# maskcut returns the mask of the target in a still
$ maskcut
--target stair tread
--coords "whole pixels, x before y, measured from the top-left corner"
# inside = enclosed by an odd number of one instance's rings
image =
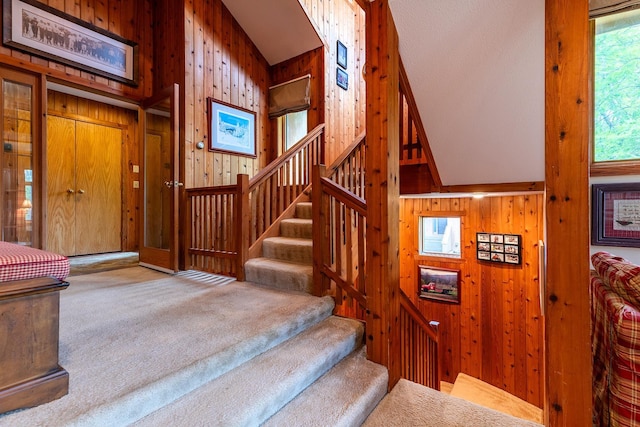
[[[300,218],[288,218],[282,220],[281,223],[287,223],[306,224],[312,224],[313,222],[313,220],[312,219]]]
[[[271,349],[212,381],[195,390],[181,399],[151,414],[134,425],[139,427],[163,425],[182,426],[205,425],[222,425],[229,426],[258,425],[266,420],[360,345],[362,341],[363,327],[361,323],[353,320],[331,316],[276,347]]]
[[[350,426],[361,425],[367,417],[386,394],[388,382],[387,370],[381,365],[372,362],[366,359],[363,349],[347,357],[329,371],[263,424],[262,427],[296,427],[301,425],[312,426],[326,425],[335,426]]]
[[[311,246],[313,242],[312,239],[300,237],[296,237],[276,236],[277,237],[272,237],[264,239],[263,244],[267,242],[272,242],[288,244],[296,245]]]
[[[257,258],[253,258],[249,260],[245,263],[245,268],[248,266],[261,266],[268,265],[274,269],[279,269],[285,271],[295,270],[301,272],[308,272],[313,270],[313,266],[311,265],[302,264],[290,261],[276,259],[263,257],[259,257]]]

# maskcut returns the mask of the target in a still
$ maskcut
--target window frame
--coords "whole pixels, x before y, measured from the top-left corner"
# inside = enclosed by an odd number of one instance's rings
[[[464,217],[463,213],[458,212],[442,212],[438,213],[432,212],[416,212],[417,220],[417,254],[421,257],[433,257],[439,259],[445,258],[453,260],[463,260],[463,248],[462,243],[463,241]],[[423,252],[423,218],[457,218],[459,221],[459,254],[431,252]]]
[[[590,51],[589,58],[590,62],[589,66],[591,71],[590,99],[591,103],[589,123],[589,133],[590,137],[589,152],[590,174],[591,177],[607,176],[636,175],[640,174],[640,159],[628,160],[617,160],[595,161],[595,79],[595,48],[596,24],[595,19],[589,19],[589,26],[590,40],[589,47]]]

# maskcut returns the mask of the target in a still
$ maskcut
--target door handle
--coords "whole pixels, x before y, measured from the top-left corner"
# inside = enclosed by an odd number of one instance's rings
[[[69,188],[65,191],[69,194],[73,194],[75,191],[73,189]]]
[[[85,192],[85,190],[81,189],[79,189],[78,192],[80,194],[84,194]]]
[[[183,183],[176,181],[165,181],[164,184],[167,188],[176,187],[180,187],[184,185]]]

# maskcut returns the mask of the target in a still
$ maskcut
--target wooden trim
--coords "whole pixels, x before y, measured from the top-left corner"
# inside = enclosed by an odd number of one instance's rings
[[[509,183],[487,184],[452,185],[442,186],[439,190],[440,193],[488,193],[511,192],[521,192],[544,191],[545,187],[544,182],[538,181],[534,182]]]
[[[442,182],[438,172],[436,163],[433,156],[417,105],[407,76],[401,58],[399,60],[399,78],[400,84],[399,86],[403,92],[409,109],[409,113],[414,123],[418,136],[419,141],[422,143],[422,149],[423,153],[426,158],[426,164],[428,165],[434,185],[435,189],[442,187]]]
[[[549,426],[563,426],[592,425],[590,310],[588,286],[589,274],[589,145],[590,92],[588,0],[546,0],[545,14],[546,18],[545,87],[546,99],[545,114],[546,204],[547,258],[553,261],[548,263],[545,307],[546,385],[545,424]]]
[[[251,212],[249,196],[249,176],[246,174],[237,174],[237,185],[236,202],[237,206],[236,217],[236,240],[237,244],[236,273],[236,277],[238,281],[245,281],[245,272],[244,265],[248,258],[249,252],[249,239],[251,223]]]
[[[368,9],[369,0],[355,0],[355,1],[360,7],[361,8],[366,12]]]
[[[121,130],[129,130],[129,125],[91,118],[86,116],[76,114],[57,112],[55,112],[47,112],[47,116],[59,117],[81,122],[103,126],[120,129]]]
[[[367,204],[365,200],[354,194],[346,190],[329,179],[327,178],[321,178],[322,191],[333,197],[341,200],[348,209],[352,209],[362,216],[367,216]]]
[[[590,176],[594,177],[609,176],[639,175],[640,175],[640,161],[627,160],[629,161],[604,162],[592,163],[590,169]]]

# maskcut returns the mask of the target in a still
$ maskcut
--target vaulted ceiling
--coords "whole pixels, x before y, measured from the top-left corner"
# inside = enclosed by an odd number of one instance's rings
[[[399,49],[443,185],[485,184],[544,181],[544,62],[545,0],[389,0],[399,36]],[[271,65],[323,45],[298,0],[222,0]]]

